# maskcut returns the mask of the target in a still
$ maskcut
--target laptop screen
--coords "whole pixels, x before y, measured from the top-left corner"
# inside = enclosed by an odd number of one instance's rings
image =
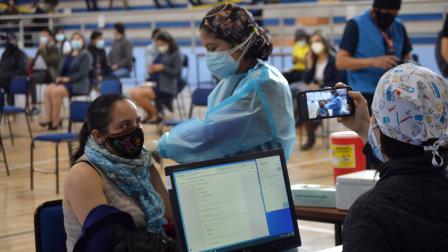
[[[255,159],[208,166],[187,170],[173,171],[172,178],[176,191],[181,221],[185,237],[187,251],[227,251],[250,246],[295,235],[294,225],[295,220],[291,213],[280,154]]]

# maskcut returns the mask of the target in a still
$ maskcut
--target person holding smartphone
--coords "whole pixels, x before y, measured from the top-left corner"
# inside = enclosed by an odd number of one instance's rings
[[[385,73],[380,80],[373,97],[372,110],[373,114],[370,118],[367,100],[358,92],[348,92],[356,107],[355,114],[349,117],[338,118],[339,122],[358,133],[367,145],[371,146],[371,151],[364,153],[368,156],[374,156],[379,163],[378,168],[380,178],[373,189],[358,198],[350,209],[343,225],[343,251],[349,252],[358,251],[383,251],[448,251],[448,241],[446,237],[448,230],[448,179],[447,175],[448,153],[447,149],[448,137],[448,122],[447,118],[448,104],[448,82],[427,68],[419,67],[412,64],[403,64]],[[346,87],[343,83],[335,87]]]

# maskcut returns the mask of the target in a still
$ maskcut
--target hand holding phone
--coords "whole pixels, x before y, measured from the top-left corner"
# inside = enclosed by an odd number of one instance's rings
[[[299,111],[299,120],[302,121],[318,120],[339,117],[353,116],[355,108],[353,101],[348,95],[348,91],[352,89],[349,87],[339,87],[327,89],[305,91],[297,93],[297,103]]]
[[[342,124],[346,127],[354,131],[362,138],[364,142],[367,142],[368,132],[369,127],[370,123],[370,117],[368,108],[368,104],[364,97],[363,97],[361,93],[357,92],[349,91],[348,94],[353,102],[356,109],[353,116],[345,117],[339,117],[338,122]],[[340,88],[347,87],[346,84],[341,83],[336,84],[336,88]]]

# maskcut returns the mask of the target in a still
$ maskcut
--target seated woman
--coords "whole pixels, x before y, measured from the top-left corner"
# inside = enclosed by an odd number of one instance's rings
[[[308,55],[307,66],[307,70],[304,75],[304,82],[306,85],[305,89],[317,90],[326,87],[332,87],[339,82],[345,82],[346,80],[345,72],[336,69],[334,52],[332,47],[328,40],[318,30],[309,37],[310,52]],[[316,138],[315,132],[321,123],[319,122],[308,122],[304,123],[307,133],[307,142],[300,148],[305,151],[310,149],[314,146]]]
[[[448,82],[428,69],[410,64],[403,64],[385,73],[378,83],[373,99],[372,110],[373,114],[370,119],[366,100],[357,92],[349,92],[349,96],[353,99],[356,107],[355,116],[338,118],[344,125],[358,133],[363,140],[371,146],[373,151],[365,154],[375,156],[380,163],[378,167],[380,179],[373,189],[358,198],[350,209],[343,226],[343,249],[348,252],[391,251],[448,251],[448,241],[446,237],[448,230],[448,191],[447,164],[448,123],[446,119],[448,108]]]
[[[156,83],[154,86],[148,85],[144,85],[130,90],[130,96],[137,104],[139,106],[143,108],[147,114],[147,118],[141,121],[147,123],[155,123],[160,122],[161,118],[158,113],[157,108],[153,102],[156,100],[170,100],[174,98],[178,90],[178,83],[181,77],[182,65],[182,57],[178,47],[173,37],[168,32],[161,31],[156,37],[155,42],[159,51],[159,55],[155,58],[153,63],[147,68],[150,75],[148,82]]]
[[[90,88],[89,74],[92,68],[92,59],[90,53],[85,49],[86,45],[84,37],[79,33],[74,33],[71,38],[71,45],[72,49],[70,54],[66,56],[62,62],[60,69],[59,76],[56,81],[45,88],[43,101],[44,107],[44,111],[42,120],[40,124],[43,127],[48,127],[50,131],[58,129],[61,123],[60,113],[63,97],[67,97],[76,94],[89,94]]]
[[[72,166],[66,178],[63,203],[65,230],[67,234],[67,251],[131,251],[118,249],[121,241],[125,240],[127,245],[137,242],[131,246],[143,246],[140,250],[136,249],[132,251],[161,251],[162,247],[169,251],[175,251],[166,247],[174,245],[165,235],[163,226],[168,222],[173,223],[172,214],[167,193],[160,176],[153,163],[150,153],[143,147],[144,138],[135,104],[128,98],[118,94],[108,94],[99,97],[93,101],[88,110],[85,122],[80,133],[80,147],[72,158]],[[155,247],[146,247],[149,243]]]

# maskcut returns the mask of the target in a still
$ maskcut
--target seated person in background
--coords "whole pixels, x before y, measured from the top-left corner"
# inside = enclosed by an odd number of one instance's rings
[[[165,235],[164,226],[168,222],[173,223],[172,213],[167,192],[165,188],[159,173],[154,166],[150,153],[143,147],[144,141],[144,135],[140,124],[136,106],[130,99],[119,94],[108,94],[99,97],[93,101],[89,107],[84,124],[81,130],[79,140],[79,148],[71,160],[72,166],[66,177],[63,201],[64,224],[67,235],[66,245],[68,252],[74,251],[176,251],[173,241]]]
[[[155,41],[157,36],[160,32],[160,30],[156,28],[157,29],[154,29],[151,35],[151,44],[148,45],[145,50],[145,69],[147,69],[146,75],[146,79],[148,79],[150,75],[150,66],[151,66],[158,55],[159,53],[156,42]]]
[[[129,77],[132,70],[133,64],[133,47],[131,42],[127,38],[125,32],[125,26],[121,23],[116,23],[113,28],[114,36],[114,41],[111,50],[109,54],[109,64],[112,68],[113,74],[116,78],[122,78]]]
[[[27,75],[28,58],[25,52],[18,47],[17,43],[17,39],[14,33],[7,33],[6,36],[2,36],[2,40],[5,40],[5,49],[1,55],[0,64],[0,87],[4,90],[7,95],[7,100],[9,105],[14,105],[14,96],[9,94],[11,82],[14,76],[22,75],[23,76]]]
[[[374,94],[372,108],[373,115],[370,119],[366,101],[359,92],[349,92],[349,96],[353,99],[356,107],[355,116],[337,119],[347,127],[357,132],[362,139],[372,147],[373,152],[366,152],[370,148],[365,148],[365,154],[375,156],[381,163],[378,168],[380,179],[373,189],[358,198],[350,209],[343,226],[343,252],[362,252],[379,251],[383,252],[402,251],[448,251],[448,241],[446,237],[448,230],[448,182],[447,173],[448,155],[446,147],[448,141],[446,113],[448,109],[448,83],[440,76],[425,68],[405,63],[389,71],[382,76]]]
[[[90,74],[91,83],[95,86],[102,82],[105,77],[109,75],[109,68],[106,55],[105,46],[105,41],[101,32],[99,31],[93,31],[90,37],[90,43],[88,47],[88,51],[90,52],[93,61],[92,66],[92,70]]]
[[[149,67],[149,71],[150,77],[147,81],[156,84],[153,86],[143,84],[141,87],[134,88],[130,90],[130,96],[137,104],[139,106],[143,108],[147,114],[147,118],[144,119],[143,122],[152,123],[160,122],[161,118],[158,113],[156,106],[152,103],[157,99],[160,100],[173,99],[177,92],[178,84],[181,76],[182,66],[182,56],[174,39],[169,33],[162,31],[157,35],[155,42],[158,48],[159,54],[154,61]]]
[[[345,82],[345,72],[336,69],[334,51],[328,40],[325,37],[319,30],[310,35],[309,41],[310,51],[308,55],[307,66],[307,70],[304,74],[303,80],[306,85],[305,89],[317,90],[326,87],[332,87],[338,82]],[[318,121],[306,122],[302,124],[306,127],[307,137],[307,142],[300,148],[305,151],[309,150],[314,146],[316,138],[315,130],[322,124]]]
[[[33,59],[32,62],[30,80],[30,86],[32,103],[33,107],[30,113],[34,115],[41,113],[36,106],[37,102],[37,91],[36,85],[41,84],[45,84],[54,83],[58,75],[59,66],[61,58],[61,55],[58,48],[55,43],[52,31],[46,28],[41,33],[39,41],[39,47],[36,54]]]
[[[54,29],[54,34],[56,42],[57,47],[59,48],[60,52],[63,56],[67,56],[71,51],[71,45],[69,40],[67,40],[66,36],[62,28],[59,27]]]
[[[308,40],[308,35],[305,30],[302,28],[296,31],[295,36],[295,42],[293,48],[292,55],[293,67],[290,71],[283,73],[284,76],[288,82],[290,84],[301,81],[303,79],[303,75],[305,71],[306,65],[306,57],[309,51],[309,46],[307,42]]]
[[[42,120],[39,124],[43,127],[48,127],[50,131],[58,129],[61,124],[60,112],[63,98],[74,95],[87,95],[90,91],[90,85],[89,74],[92,68],[92,59],[90,54],[86,49],[86,43],[84,38],[78,31],[71,36],[71,43],[72,51],[68,56],[63,59],[60,69],[59,76],[54,83],[51,84],[45,89],[43,102],[44,106],[44,111]]]
[[[336,67],[335,61],[334,50],[330,43],[324,35],[319,31],[317,31],[310,35],[309,41],[310,51],[307,56],[308,57],[307,64],[307,70],[304,74],[303,81],[307,84],[309,89],[315,90],[320,89],[324,87],[333,87],[337,82],[346,82],[345,71],[339,71]]]

